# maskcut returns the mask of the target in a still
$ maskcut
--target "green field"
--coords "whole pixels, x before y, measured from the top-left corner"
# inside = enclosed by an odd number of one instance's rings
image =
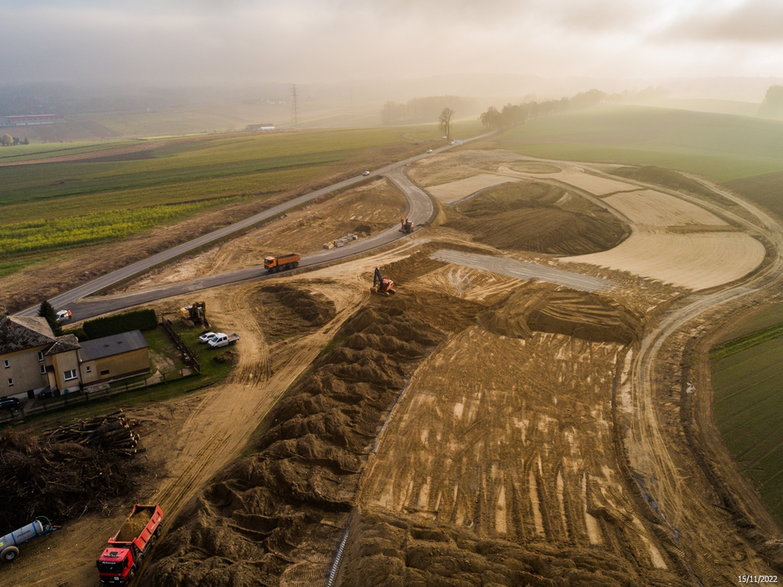
[[[775,172],[783,172],[783,122],[743,116],[634,106],[601,106],[594,109],[539,117],[500,135],[494,141],[499,147],[530,155],[548,158],[650,165],[698,173],[720,183]]]
[[[727,448],[743,472],[754,484],[767,506],[779,521],[783,522],[783,417],[783,362],[779,361],[783,353],[783,339],[779,326],[773,327],[736,339],[713,351],[712,370],[712,382],[715,396],[713,407],[714,417]]]
[[[59,145],[28,145],[0,150],[1,162],[96,151],[94,160],[86,160],[0,167],[0,254],[4,262],[0,269],[6,274],[19,267],[23,257],[50,250],[119,239],[160,224],[178,221],[197,212],[242,201],[263,199],[282,192],[317,183],[338,173],[357,173],[364,168],[384,164],[438,143],[435,124],[411,127],[285,132],[267,134],[217,135],[162,141]],[[142,144],[148,149],[128,155],[103,150]]]

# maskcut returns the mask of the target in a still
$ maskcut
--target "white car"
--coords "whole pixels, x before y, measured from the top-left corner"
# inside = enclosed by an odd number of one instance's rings
[[[432,150],[431,148],[427,150],[426,153],[431,153],[433,152],[433,148]]]
[[[369,170],[365,170],[362,174],[364,176],[369,176],[371,172]]]
[[[213,332],[207,332],[199,336],[199,341],[203,343],[207,343],[215,337],[217,336],[217,333]]]
[[[70,310],[64,309],[65,310],[61,310],[56,313],[56,321],[59,322],[64,322],[70,320],[72,317],[72,313]]]

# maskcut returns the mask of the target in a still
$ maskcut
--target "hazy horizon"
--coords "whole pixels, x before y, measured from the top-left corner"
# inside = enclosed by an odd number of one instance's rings
[[[649,0],[645,1],[597,0],[588,5],[577,0],[490,0],[480,3],[464,0],[382,0],[370,3],[353,0],[301,0],[289,4],[232,0],[217,5],[205,0],[165,0],[110,3],[94,0],[71,0],[65,5],[54,0],[28,0],[23,3],[0,0],[0,28],[7,54],[0,69],[0,84],[61,81],[86,84],[203,85],[219,84],[244,85],[259,81],[318,83],[364,80],[410,79],[469,74],[527,75],[548,78],[598,78],[640,81],[666,78],[783,77],[783,40],[776,27],[783,19],[783,6],[766,0]]]

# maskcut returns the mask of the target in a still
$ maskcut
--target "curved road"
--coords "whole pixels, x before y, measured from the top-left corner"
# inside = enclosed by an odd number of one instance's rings
[[[80,320],[139,304],[193,291],[251,279],[262,279],[268,277],[261,266],[198,279],[110,299],[96,300],[85,300],[87,296],[108,288],[161,264],[272,218],[292,208],[338,190],[346,188],[375,177],[388,177],[405,195],[409,203],[408,217],[417,225],[428,222],[435,211],[429,196],[409,180],[404,172],[405,166],[428,156],[446,151],[458,146],[449,144],[433,150],[377,169],[368,176],[356,176],[297,197],[233,224],[211,232],[116,270],[54,297],[49,300],[56,311],[68,307],[73,313],[73,320]],[[307,267],[338,260],[382,246],[405,236],[397,230],[396,226],[365,240],[342,248],[330,250],[304,258],[299,267]],[[17,313],[24,316],[37,315],[38,306],[34,306]],[[493,133],[487,133],[461,141],[460,145],[486,137]]]

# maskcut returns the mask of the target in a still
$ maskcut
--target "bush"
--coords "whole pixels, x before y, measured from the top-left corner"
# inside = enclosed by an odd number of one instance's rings
[[[85,322],[83,326],[84,331],[89,339],[93,339],[108,336],[138,329],[143,330],[151,330],[157,327],[157,317],[153,309],[143,309],[113,316],[99,318]]]

